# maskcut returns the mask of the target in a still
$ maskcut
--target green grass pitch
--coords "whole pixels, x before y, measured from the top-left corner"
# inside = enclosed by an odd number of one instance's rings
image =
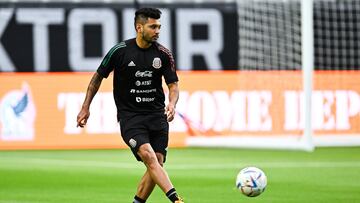
[[[290,203],[294,202],[303,203],[320,203],[339,202],[350,203],[360,202],[360,147],[353,147],[349,148],[318,148],[312,153],[295,151],[257,150],[245,149],[199,148],[170,149],[167,162],[165,166],[174,184],[187,203],[238,203],[243,202]],[[144,166],[135,160],[129,150],[79,150],[63,151],[59,150],[49,151],[0,151],[0,203],[130,203],[135,193],[137,183],[144,171]],[[254,198],[244,196],[235,189],[235,177],[239,170],[247,166],[256,166],[264,170],[268,178],[268,186],[263,194]],[[147,202],[152,203],[168,203],[167,197],[157,187]]]

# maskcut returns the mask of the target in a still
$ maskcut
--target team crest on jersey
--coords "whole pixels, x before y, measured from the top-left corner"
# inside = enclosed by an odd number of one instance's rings
[[[157,57],[156,56],[153,60],[152,66],[156,69],[157,69],[161,68],[162,64],[161,59]]]
[[[137,144],[136,139],[135,141],[132,137],[129,141],[130,146],[133,148],[135,148]]]

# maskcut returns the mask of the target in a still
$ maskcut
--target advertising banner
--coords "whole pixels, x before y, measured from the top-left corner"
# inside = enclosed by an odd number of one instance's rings
[[[302,73],[298,71],[236,71],[220,73],[182,73],[181,84],[182,90],[177,110],[180,115],[173,124],[174,132],[182,132],[186,131],[188,135],[186,141],[186,146],[219,146],[242,147],[279,148],[298,148],[303,137],[305,118],[303,97]],[[313,132],[312,139],[315,146],[339,146],[360,145],[360,84],[360,71],[316,71],[314,75],[314,89],[312,93],[312,126]]]
[[[205,145],[210,145],[214,140],[220,143],[226,140],[236,144],[238,138],[267,138],[276,145],[276,138],[285,137],[296,139],[302,136],[304,125],[304,120],[302,96],[301,72],[293,71],[255,71],[247,72],[228,71],[224,72],[179,72],[180,84],[180,97],[177,107],[177,114],[174,121],[170,123],[170,147],[176,147]],[[112,77],[103,81],[101,88],[93,100],[90,111],[91,115],[85,128],[76,128],[76,117],[81,107],[92,73],[1,73],[0,78],[0,149],[70,149],[93,148],[122,148],[126,147],[120,135],[120,129],[116,119],[116,108],[114,104],[112,92]],[[315,87],[312,98],[314,139],[316,145],[360,145],[360,73],[356,71],[327,72],[315,72]]]
[[[76,117],[82,104],[85,94],[87,84],[92,76],[89,74],[22,74],[1,74],[0,101],[0,149],[11,149],[15,148],[26,149],[40,149],[44,148],[49,149],[58,148],[62,149],[71,148],[103,148],[124,146],[119,133],[120,129],[116,121],[116,112],[110,88],[111,82],[104,83],[100,93],[94,101],[92,108],[91,120],[89,120],[88,126],[85,130],[76,127]],[[97,112],[104,113],[98,116]],[[102,108],[110,108],[106,111]]]
[[[119,3],[46,3],[42,2],[36,3],[0,3],[0,72],[83,72],[96,70],[102,58],[113,46],[122,41],[136,36],[134,25],[135,8],[133,4]],[[173,52],[179,70],[221,70],[238,69],[238,21],[236,3],[196,4],[183,4],[169,4],[147,5],[157,7],[163,12],[160,21],[162,23],[159,42]]]

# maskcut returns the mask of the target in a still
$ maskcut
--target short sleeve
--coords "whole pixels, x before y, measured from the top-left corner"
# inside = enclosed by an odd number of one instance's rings
[[[162,50],[164,54],[164,60],[165,64],[164,69],[164,77],[166,84],[168,84],[173,83],[178,81],[178,77],[176,71],[176,67],[174,58],[172,54],[169,50],[164,48]]]
[[[126,46],[125,42],[122,42],[118,44],[111,48],[103,59],[100,65],[97,70],[97,73],[102,76],[102,77],[107,78],[112,71],[114,70],[117,60],[119,57],[121,48],[127,47]]]

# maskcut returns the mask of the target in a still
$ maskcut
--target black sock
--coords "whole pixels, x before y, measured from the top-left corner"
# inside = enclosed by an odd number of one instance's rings
[[[144,203],[147,201],[140,198],[137,196],[135,196],[133,202],[134,203]]]
[[[166,194],[166,195],[172,202],[176,202],[174,201],[179,200],[177,193],[175,189],[176,188],[173,188],[169,190]]]

